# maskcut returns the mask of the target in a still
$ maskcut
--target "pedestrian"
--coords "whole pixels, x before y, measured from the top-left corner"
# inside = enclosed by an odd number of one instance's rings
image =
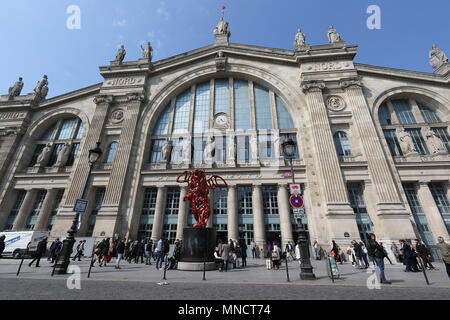
[[[343,250],[342,251],[341,247],[338,247],[338,250],[340,262],[342,265],[344,261],[345,263],[345,258]]]
[[[122,260],[125,250],[126,245],[125,243],[126,239],[124,238],[118,242],[118,243],[116,247],[117,253],[117,258],[115,266],[115,269],[121,269],[120,266],[120,261]]]
[[[246,242],[245,244],[245,240],[241,240],[241,244],[239,246],[240,252],[240,256],[242,260],[242,268],[246,267],[247,266],[246,262],[247,256],[247,247],[248,249]]]
[[[101,266],[102,268],[102,257],[103,249],[105,245],[105,239],[102,239],[97,245],[95,250],[94,253],[98,262],[100,268]],[[95,261],[93,261],[92,266],[93,266]]]
[[[296,260],[300,260],[301,259],[300,248],[300,243],[298,240],[297,243],[295,247],[295,258]],[[317,257],[316,258],[317,260]]]
[[[146,245],[145,252],[146,250],[146,260],[145,264],[147,265],[151,265],[151,261],[153,250],[153,241],[150,239]]]
[[[75,261],[78,257],[78,261],[81,261],[81,258],[83,255],[84,250],[85,246],[85,240],[80,240],[76,248],[76,252],[77,251],[72,260]]]
[[[129,261],[130,251],[132,242],[129,238],[127,242],[126,242],[124,254],[124,258],[125,260],[131,262]]]
[[[58,256],[62,249],[63,245],[59,238],[57,238],[52,244],[50,249],[51,255],[51,263],[53,263],[57,260]]]
[[[104,265],[105,267],[107,264],[107,262],[109,262],[111,256],[110,253],[110,238],[106,238],[106,239],[103,246],[102,251],[102,258],[100,264],[100,266]]]
[[[380,282],[384,284],[391,284],[391,282],[387,281],[385,277],[384,268],[384,259],[386,255],[386,254],[383,248],[376,240],[376,235],[372,234],[369,239],[368,252],[371,257],[373,257],[379,269],[380,275]]]
[[[266,257],[266,264],[267,270],[273,269],[271,268],[273,267],[272,260],[272,255],[271,257],[272,251],[272,246],[270,242],[271,241],[268,241],[266,246],[267,250]]]
[[[138,243],[137,253],[137,257],[136,258],[135,263],[138,263],[140,257],[141,263],[144,263],[144,261],[145,245],[144,240],[140,240],[142,241]]]
[[[156,268],[157,270],[162,267],[163,259],[164,261],[164,242],[162,237],[161,237],[157,244],[156,251],[156,257],[157,255],[156,262]]]
[[[273,243],[273,248],[271,254],[272,261],[273,263],[272,269],[273,271],[276,267],[277,270],[280,270],[281,253],[281,249],[278,246],[276,242]]]
[[[430,252],[426,245],[422,243],[422,241],[418,239],[416,239],[416,250],[418,254],[422,260],[424,268],[426,268],[429,270],[435,269],[430,260],[431,256]]]
[[[317,239],[316,241],[315,239],[314,244],[315,258],[316,260],[320,260],[319,247]]]
[[[332,250],[331,250],[334,254],[334,255],[336,262],[340,262],[339,261],[338,246],[337,245],[335,241],[336,240],[332,240]]]
[[[178,262],[180,260],[181,252],[181,241],[178,239],[177,238],[174,244],[173,256],[175,265],[174,264],[174,268],[177,268]]]
[[[395,257],[397,262],[403,262],[400,259],[400,255],[399,250],[395,242],[392,243],[390,248],[393,253]]]
[[[49,256],[47,257],[47,261],[51,261],[52,260],[55,248],[56,245],[59,240],[59,238],[56,238],[52,243],[50,246],[49,251]]]
[[[355,266],[356,264],[356,260],[353,245],[352,241],[347,248],[346,251],[346,252],[348,256],[348,260],[351,262],[352,266]]]
[[[381,241],[380,244],[382,246],[385,253],[385,256],[387,260],[388,260],[391,265],[393,265],[393,264],[388,255],[387,250],[383,243]]]
[[[416,257],[410,245],[404,240],[400,240],[401,250],[403,251],[405,268],[404,272],[419,272],[417,265]]]
[[[255,259],[256,257],[256,242],[253,240],[252,239],[250,246],[252,254],[252,258]]]
[[[36,252],[35,252],[33,260],[29,263],[29,267],[31,267],[34,262],[36,261],[36,266],[34,267],[40,267],[39,264],[41,258],[45,253],[47,249],[47,237],[45,237],[38,243]]]
[[[1,235],[0,238],[0,259],[2,256],[2,254],[5,248],[5,237],[6,239],[5,235]]]
[[[439,250],[444,263],[445,264],[448,277],[450,278],[450,246],[449,244],[445,242],[443,237],[439,236],[437,240],[438,240],[437,246]]]
[[[359,269],[360,269],[364,268],[362,258],[363,260],[363,252],[361,247],[357,241],[353,240],[352,242],[355,255],[356,259],[356,263],[357,262],[355,267]]]
[[[223,243],[221,239],[219,239],[218,244],[219,253],[222,249]]]
[[[359,244],[361,247],[362,253],[362,257],[365,265],[365,269],[367,269],[370,265],[368,259],[368,251],[363,242],[360,242]]]
[[[222,271],[224,267],[224,259],[223,261],[221,254],[220,256],[220,251],[218,247],[216,247],[214,253],[214,262],[218,264],[219,266],[219,272],[223,272]]]
[[[227,272],[228,268],[228,264],[230,249],[229,245],[225,243],[225,244],[222,245],[221,256],[223,260],[225,272]]]

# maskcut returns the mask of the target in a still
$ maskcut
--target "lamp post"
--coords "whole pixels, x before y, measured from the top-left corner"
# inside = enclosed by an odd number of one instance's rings
[[[303,280],[315,280],[316,278],[313,272],[313,268],[310,261],[308,246],[308,242],[307,233],[303,224],[301,218],[297,218],[297,224],[298,232],[299,236],[298,241],[300,248],[300,262],[301,260],[300,269],[300,278]],[[285,158],[289,159],[292,179],[292,183],[295,184],[295,180],[293,166],[293,159],[296,153],[296,143],[290,138],[281,144],[282,148]]]
[[[55,264],[55,272],[58,274],[66,274],[68,266],[70,263],[70,256],[72,252],[75,241],[74,235],[78,232],[78,222],[80,218],[80,214],[81,213],[77,212],[72,222],[72,226],[68,231],[68,236],[63,242],[63,247]],[[97,143],[96,147],[89,150],[89,155],[88,159],[89,163],[89,171],[83,191],[82,195],[82,199],[86,199],[86,193],[89,180],[93,166],[98,160],[102,154],[102,150],[100,148],[100,142]]]

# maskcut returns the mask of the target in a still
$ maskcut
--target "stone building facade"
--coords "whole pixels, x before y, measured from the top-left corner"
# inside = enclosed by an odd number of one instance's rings
[[[78,236],[149,238],[156,240],[163,234],[172,242],[177,238],[182,239],[184,227],[195,223],[188,203],[182,200],[188,189],[175,180],[185,170],[200,168],[223,177],[230,186],[211,192],[212,215],[208,223],[216,227],[218,238],[254,240],[261,250],[267,241],[279,241],[283,244],[297,239],[297,225],[289,204],[289,165],[280,148],[280,143],[290,138],[298,144],[296,157],[293,161],[295,178],[302,187],[306,216],[302,221],[307,225],[311,239],[327,248],[333,240],[346,245],[351,239],[365,239],[372,232],[389,247],[392,240],[420,238],[432,246],[439,235],[450,241],[450,166],[448,125],[450,118],[450,65],[446,60],[438,64],[434,74],[354,63],[358,47],[346,44],[339,35],[329,33],[329,44],[313,46],[305,44],[300,30],[295,39],[294,51],[230,43],[228,25],[221,20],[214,31],[216,43],[153,63],[149,45],[139,61],[123,61],[124,50],[108,65],[100,68],[102,83],[48,99],[39,95],[39,88],[29,95],[3,96],[0,102],[0,230],[50,230],[52,237],[64,237],[74,218],[73,206],[87,184],[88,210],[81,220]],[[89,176],[89,151],[100,141],[103,154]]]

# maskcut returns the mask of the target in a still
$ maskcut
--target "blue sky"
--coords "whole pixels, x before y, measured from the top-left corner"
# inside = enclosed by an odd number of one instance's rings
[[[213,29],[221,15],[220,10],[222,5],[226,5],[225,18],[230,24],[231,42],[287,49],[291,49],[296,31],[299,26],[307,36],[307,42],[314,45],[327,43],[326,34],[329,24],[333,24],[347,43],[359,45],[355,62],[398,68],[432,72],[428,62],[428,52],[434,42],[450,56],[449,32],[450,28],[450,0],[425,1],[411,0],[258,0],[68,0],[2,0],[0,4],[0,30],[2,42],[0,65],[0,91],[3,95],[19,76],[23,76],[25,84],[22,94],[31,92],[44,73],[49,77],[49,98],[103,81],[97,66],[108,64],[113,59],[120,44],[124,44],[127,51],[126,60],[137,60],[141,54],[140,44],[151,40],[154,50],[154,60],[158,60],[191,50],[214,42]],[[369,16],[366,12],[369,5],[378,5],[381,9],[381,30],[369,30],[366,26],[366,21]],[[65,24],[69,16],[66,12],[68,5],[77,5],[81,10],[81,30],[69,30]]]

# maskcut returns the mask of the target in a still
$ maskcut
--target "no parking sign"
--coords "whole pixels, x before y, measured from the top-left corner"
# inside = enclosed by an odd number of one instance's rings
[[[297,208],[301,208],[303,205],[303,197],[297,194],[296,195],[292,195],[290,198],[290,203],[292,207]]]

